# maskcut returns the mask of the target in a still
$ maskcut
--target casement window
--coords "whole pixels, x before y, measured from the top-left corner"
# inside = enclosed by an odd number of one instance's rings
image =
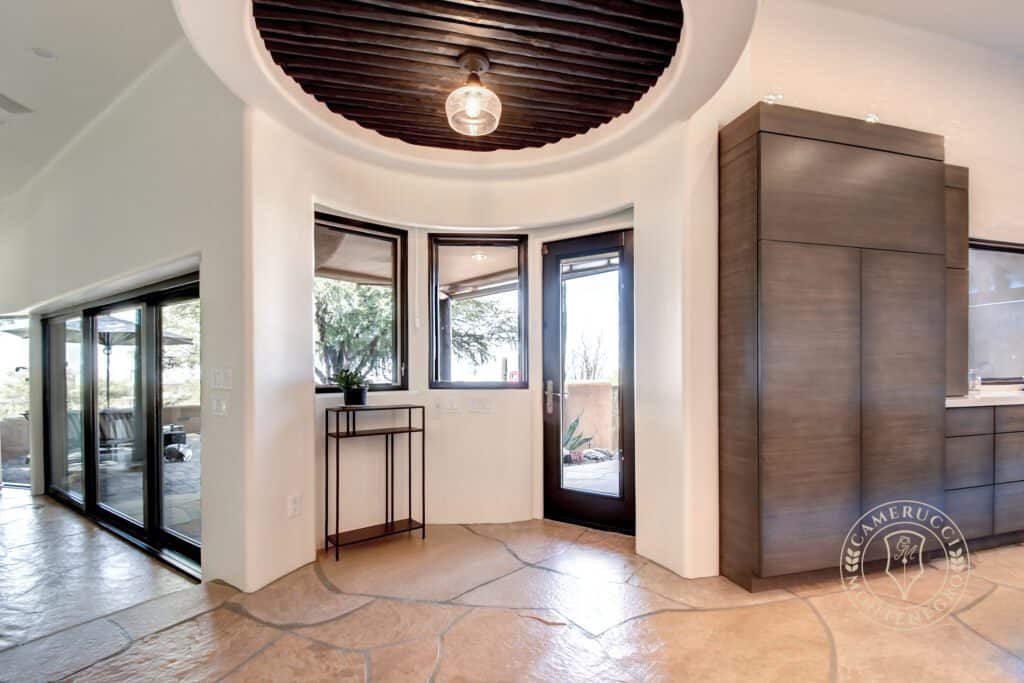
[[[431,353],[430,388],[528,388],[527,367],[527,238],[523,235],[435,235],[429,238]]]
[[[315,224],[314,333],[315,380],[317,392],[338,391],[334,378],[340,369],[349,369],[366,376],[371,390],[398,390],[407,388],[407,232],[396,229],[317,213]]]
[[[968,366],[987,383],[1024,383],[1024,354],[1021,350],[1021,343],[1024,338],[1024,245],[975,240],[971,240],[969,256],[969,321]]]

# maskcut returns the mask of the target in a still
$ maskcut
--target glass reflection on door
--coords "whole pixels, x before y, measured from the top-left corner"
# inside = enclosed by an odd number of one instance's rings
[[[200,408],[200,311],[198,299],[163,304],[160,308],[161,333],[160,342],[160,396],[162,467],[162,515],[164,528],[198,544],[201,539],[200,491],[201,435]]]
[[[561,445],[562,449],[561,484],[564,489],[616,497],[622,494],[621,462],[620,387],[620,258],[617,252],[562,260],[560,265],[562,385],[558,391],[561,395]]]
[[[52,485],[79,502],[84,502],[83,444],[82,435],[82,327],[80,318],[50,320],[48,324],[49,350],[48,368],[49,378],[48,397],[51,429],[49,435],[49,448]]]
[[[141,382],[142,359],[140,341],[142,307],[132,306],[99,314],[95,318],[95,390],[98,448],[99,503],[140,524],[144,523],[146,465]]]

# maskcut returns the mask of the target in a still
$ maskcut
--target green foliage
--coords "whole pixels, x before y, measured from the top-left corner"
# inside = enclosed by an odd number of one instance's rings
[[[314,288],[314,318],[316,335],[317,381],[322,384],[329,384],[342,368],[379,382],[388,382],[393,380],[393,291],[389,286],[359,284],[324,278],[316,278]]]
[[[342,390],[358,389],[367,386],[368,383],[366,377],[355,371],[347,368],[343,368],[336,373],[333,379],[335,384]]]
[[[563,436],[562,443],[562,448],[571,452],[581,449],[590,444],[594,437],[577,434],[582,413],[570,423]]]
[[[498,346],[515,346],[518,342],[518,318],[516,311],[500,305],[493,296],[454,300],[451,307],[452,341],[452,350],[455,355],[478,366],[484,364],[492,359],[491,348]]]
[[[314,288],[314,320],[316,336],[316,380],[322,384],[333,383],[335,377],[343,367],[365,377],[370,382],[392,382],[395,376],[393,353],[394,298],[391,286],[361,284],[325,278],[316,278]],[[515,311],[502,306],[493,296],[454,301],[452,305],[452,348],[454,355],[480,366],[492,358],[491,348],[501,345],[515,345],[518,341],[518,318]]]

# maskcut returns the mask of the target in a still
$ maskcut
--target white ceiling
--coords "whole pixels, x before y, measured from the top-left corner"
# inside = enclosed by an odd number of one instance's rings
[[[1024,57],[1024,3],[1020,0],[813,0],[820,3],[843,9],[876,16],[890,21],[923,29],[932,32],[951,36],[992,49]]]
[[[0,93],[33,110],[27,114],[10,114],[0,110],[0,199],[14,193],[28,181],[127,86],[183,34],[169,0],[0,0]],[[57,57],[50,61],[33,54],[33,49],[48,50]]]

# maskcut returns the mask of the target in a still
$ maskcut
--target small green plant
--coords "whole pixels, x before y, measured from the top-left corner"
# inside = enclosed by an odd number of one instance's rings
[[[594,436],[584,436],[581,434],[577,434],[582,413],[570,423],[563,436],[562,443],[562,448],[570,452],[576,451],[586,446],[593,440]]]
[[[360,389],[367,386],[367,380],[365,376],[356,371],[347,368],[343,368],[336,373],[334,377],[335,384],[342,390]]]

